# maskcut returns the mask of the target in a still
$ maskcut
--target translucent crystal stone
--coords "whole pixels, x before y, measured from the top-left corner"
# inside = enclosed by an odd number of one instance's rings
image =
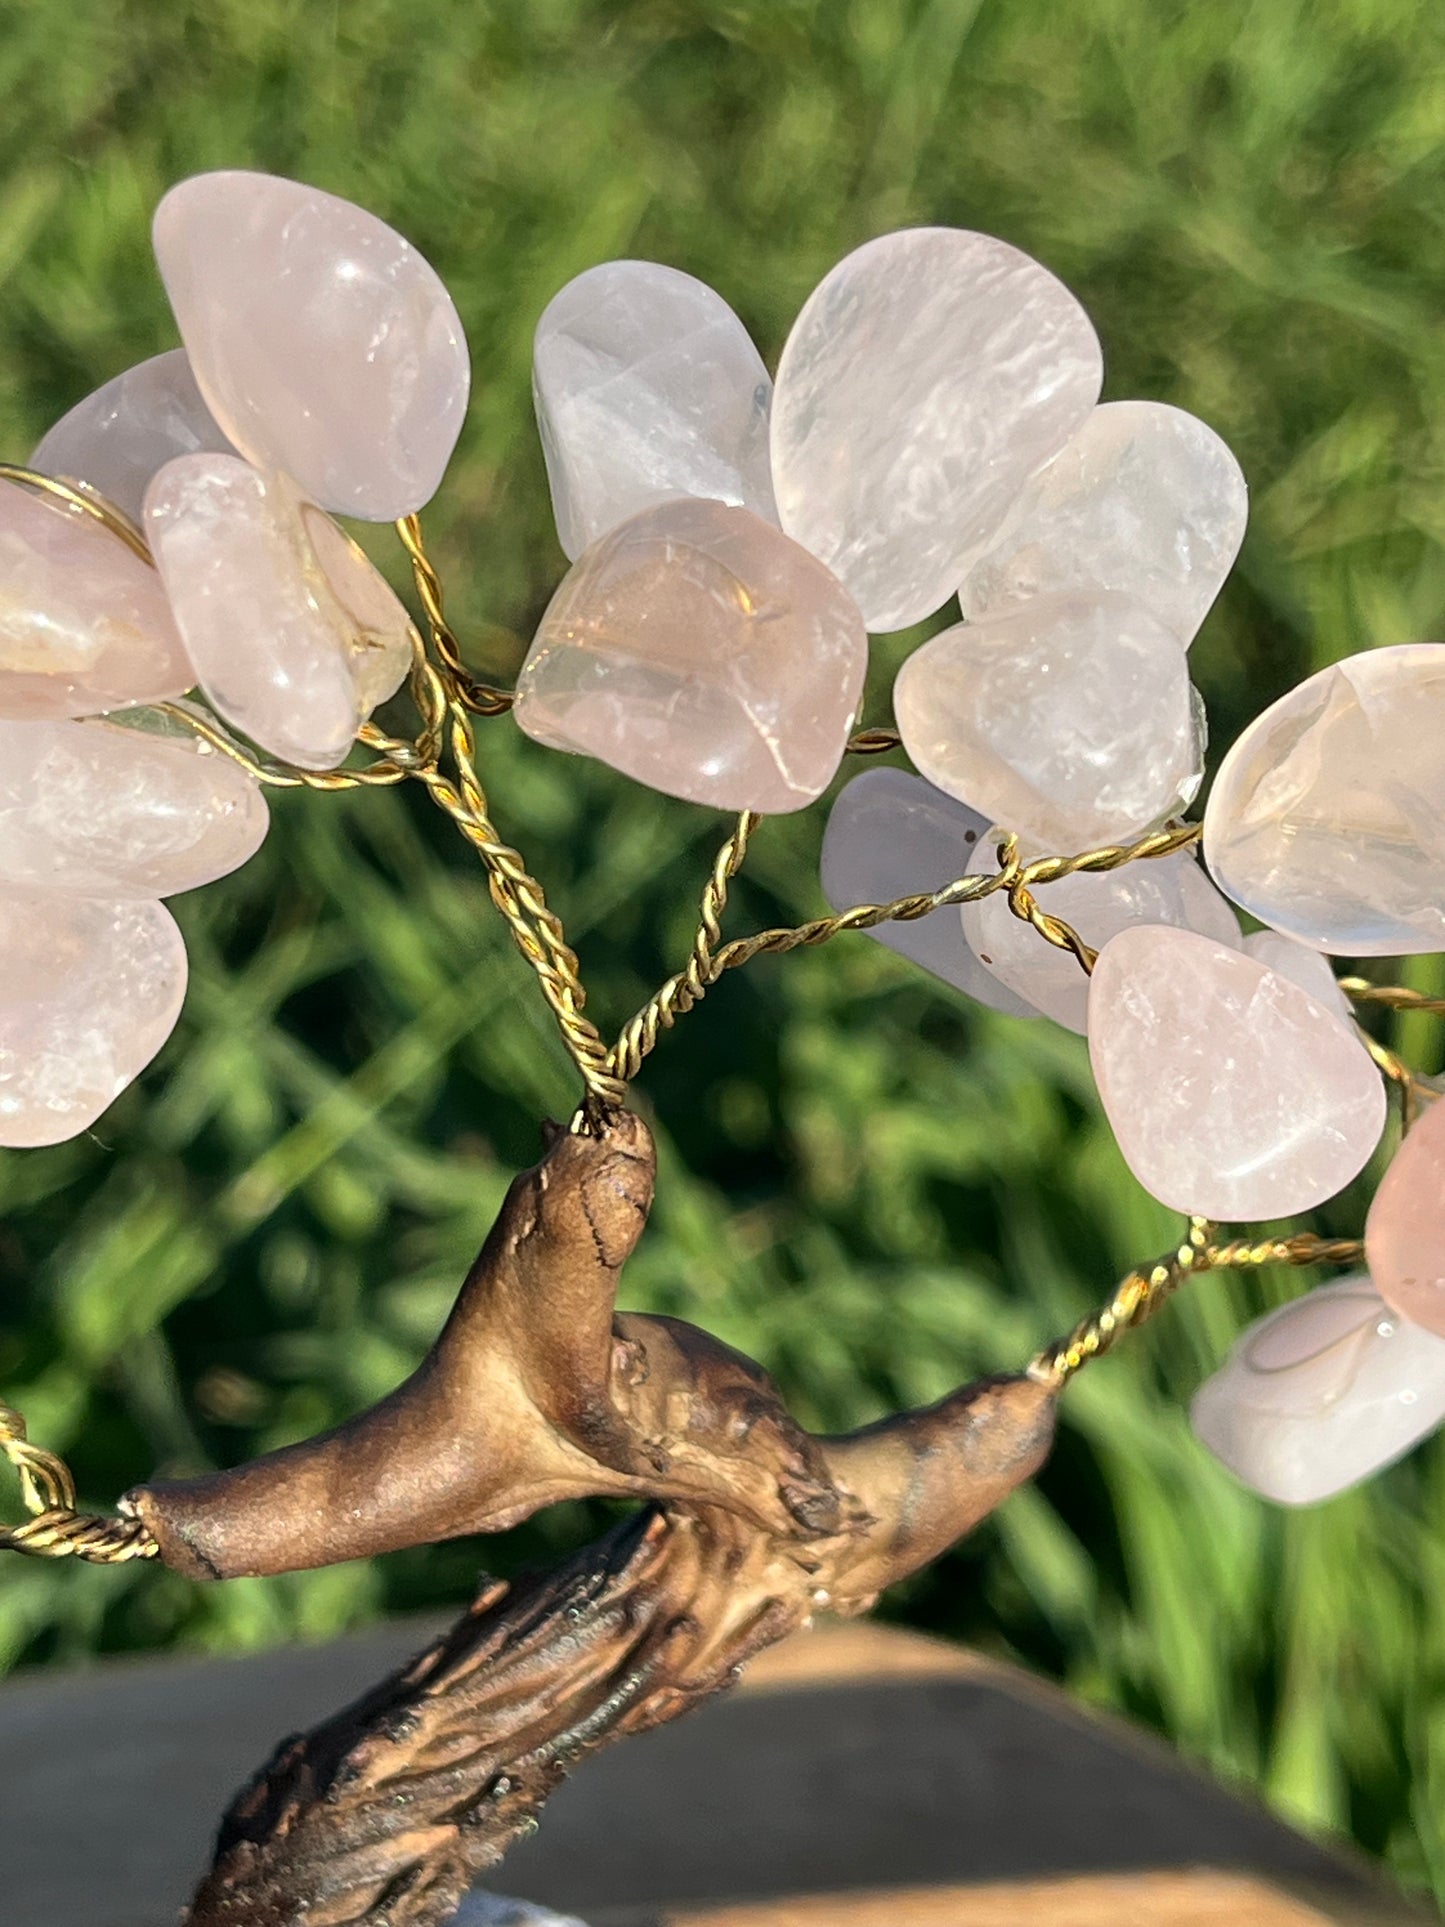
[[[1366,1222],[1366,1254],[1372,1277],[1385,1300],[1404,1317],[1434,1333],[1445,1336],[1445,1099],[1432,1102],[1402,1141],[1375,1194]]]
[[[62,721],[51,723],[0,723],[0,886],[27,885],[92,897],[154,899],[189,890],[234,870],[250,858],[264,839],[268,825],[267,806],[256,784],[232,761],[197,741],[169,740],[108,723]]]
[[[895,716],[909,755],[927,779],[1052,854],[1066,854],[1140,834],[1193,797],[1201,777],[1203,747],[1183,648],[1152,614],[1123,597],[1102,594],[1038,599],[1013,612],[945,630],[907,658],[894,686]]]
[[[1102,378],[1100,346],[1083,307],[1050,272],[1008,244],[980,234],[942,228],[918,228],[875,238],[837,264],[808,299],[785,345],[777,376],[771,431],[774,482],[782,527],[834,570],[862,608],[870,631],[900,630],[935,610],[952,594],[972,557],[1000,525],[1024,482],[1063,447],[1096,402]]]
[[[0,716],[24,720],[80,716],[181,695],[195,681],[157,574],[140,556],[89,514],[10,483],[0,481]]]
[[[469,390],[469,359],[459,316],[438,275],[401,235],[360,207],[301,183],[255,172],[227,171],[198,175],[169,190],[156,211],[153,240],[161,272],[201,392],[232,443],[257,466],[290,474],[304,495],[324,508],[369,520],[392,520],[422,507],[436,491],[463,423]]]
[[[1266,1497],[1285,1505],[1308,1505],[1327,1499],[1379,1471],[1445,1422],[1445,1341],[1407,1322],[1388,1308],[1365,1275],[1319,1287],[1271,1312],[1242,1335],[1222,1369],[1197,1392],[1190,1412],[1197,1435],[1235,1476]]]
[[[1200,420],[1176,408],[1147,401],[1122,401],[1097,407],[1059,454],[1025,486],[1002,529],[970,562],[960,590],[961,613],[972,620],[1044,594],[1101,588],[1124,593],[1149,610],[1185,646],[1192,640],[1233,565],[1247,521],[1247,488],[1238,464],[1224,442]]]
[[[29,1147],[59,1143],[87,1129],[153,1058],[172,1031],[183,1001],[187,974],[186,951],[173,918],[159,902],[105,901],[8,888],[0,892],[0,1146]]]
[[[589,754],[662,792],[723,809],[786,813],[814,801],[835,774],[862,696],[868,642],[858,610],[827,570],[778,530],[745,509],[681,498],[638,515],[603,537],[574,564],[545,612],[518,682],[516,719],[530,736],[555,748]]]
[[[741,321],[716,292],[691,276],[655,263],[623,260],[593,268],[568,283],[545,308],[537,327],[534,354],[534,396],[561,546],[572,560],[607,531],[647,507],[681,495],[718,499],[776,521],[769,462],[768,415],[772,381]]]
[[[1235,914],[1188,852],[1181,852],[1170,856],[1136,861],[1114,872],[1076,875],[1039,886],[1035,894],[1041,909],[1071,925],[1092,948],[1100,949],[1123,929],[1139,925],[1167,925],[1192,930],[1233,948],[1241,941]],[[1079,1034],[1087,1030],[1089,979],[1073,953],[1056,947],[1011,911],[1003,892],[961,908],[962,927],[970,945],[992,975],[1042,1013]],[[996,869],[993,847],[987,846],[973,859],[973,873]]]
[[[218,712],[260,746],[302,768],[325,769],[342,762],[371,709],[401,686],[411,660],[410,624],[405,610],[361,551],[280,475],[263,475],[235,456],[199,455],[177,459],[157,475],[146,497],[145,527],[201,685]]]
[[[821,881],[825,897],[835,913],[861,903],[887,903],[907,895],[932,891],[966,874],[976,853],[992,862],[988,820],[904,770],[881,768],[864,772],[844,786],[831,810],[821,849]],[[957,908],[941,908],[916,921],[883,923],[866,933],[976,1000],[1012,1015],[1033,1015],[1030,1006],[983,968],[963,938]]]
[[[179,455],[200,452],[234,452],[202,398],[184,350],[172,350],[129,369],[86,397],[55,424],[34,450],[28,465],[39,472],[89,484],[138,523],[141,517],[145,490],[154,473]]]
[[[1296,983],[1318,1002],[1347,1020],[1353,1022],[1353,1009],[1347,996],[1340,988],[1335,972],[1323,954],[1276,931],[1264,930],[1245,938],[1242,946],[1245,952],[1276,973]]]
[[[1311,677],[1270,707],[1243,732],[1223,760],[1205,812],[1205,860],[1221,888],[1261,920],[1323,951],[1358,956],[1432,952],[1445,947],[1445,762],[1438,749],[1445,732],[1445,644],[1420,644],[1382,648],[1351,657]]]
[[[1101,1100],[1125,1160],[1145,1188],[1170,1207],[1226,1221],[1253,1221],[1296,1215],[1335,1195],[1363,1169],[1383,1130],[1387,1108],[1382,1080],[1363,1046],[1334,1012],[1255,959],[1192,931],[1136,926],[1113,938],[1101,951],[1091,979],[1088,1018],[1090,1053]]]

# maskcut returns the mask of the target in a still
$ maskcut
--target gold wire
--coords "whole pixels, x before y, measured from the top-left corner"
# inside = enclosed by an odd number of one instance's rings
[[[863,904],[795,927],[770,929],[717,947],[713,934],[705,945],[696,941],[685,965],[671,976],[625,1025],[611,1051],[611,1065],[625,1081],[633,1078],[664,1030],[670,1029],[678,1016],[695,1007],[726,971],[743,966],[761,955],[781,955],[801,947],[816,947],[849,930],[867,930],[889,921],[914,921],[942,907],[978,901],[1002,889],[1028,904],[1020,913],[1050,940],[1080,955],[1089,949],[1066,925],[1039,912],[1029,890],[1072,874],[1109,872],[1133,861],[1162,857],[1192,844],[1200,835],[1199,825],[1181,825],[1154,832],[1132,844],[1107,846],[1068,857],[1045,857],[1021,864],[1015,837],[1004,838],[999,871],[955,879],[935,891],[900,898],[886,904]],[[714,889],[720,865],[731,878],[740,864],[748,839],[736,830],[721,851],[708,887]]]
[[[19,1475],[23,1503],[32,1518],[16,1527],[0,1528],[0,1548],[38,1557],[76,1557],[88,1563],[114,1565],[158,1556],[158,1545],[140,1520],[78,1512],[74,1482],[68,1467],[57,1456],[28,1442],[24,1416],[7,1404],[0,1401],[0,1450]]]
[[[0,463],[0,478],[49,496],[90,516],[123,542],[147,565],[154,567],[154,561],[143,534],[129,516],[85,482],[73,483],[43,474],[20,465]]]
[[[1188,1279],[1206,1272],[1258,1268],[1271,1265],[1356,1264],[1364,1254],[1360,1240],[1327,1240],[1308,1233],[1281,1239],[1215,1241],[1216,1228],[1206,1219],[1193,1217],[1183,1242],[1152,1264],[1130,1272],[1120,1284],[1108,1304],[1079,1323],[1071,1333],[1042,1350],[1026,1368],[1028,1376],[1059,1388],[1089,1362],[1111,1350],[1123,1334],[1148,1320]]]
[[[505,714],[514,706],[514,693],[473,679],[462,660],[460,644],[445,615],[443,590],[440,578],[426,550],[419,515],[412,514],[398,520],[395,526],[410,561],[414,583],[426,616],[433,645],[448,675],[455,695],[465,708],[483,717]]]

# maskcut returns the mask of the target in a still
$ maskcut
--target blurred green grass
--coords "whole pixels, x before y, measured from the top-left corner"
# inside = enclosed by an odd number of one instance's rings
[[[1213,6],[1041,0],[509,0],[211,0],[205,5],[0,0],[0,427],[11,459],[95,383],[174,340],[146,242],[150,208],[174,178],[233,163],[295,173],[376,208],[428,252],[456,294],[475,352],[476,400],[430,534],[477,668],[506,676],[561,568],[528,401],[529,332],[546,298],[583,266],[627,252],[672,262],[718,285],[773,357],[807,289],[852,244],[908,221],[976,225],[1037,253],[1084,297],[1107,347],[1109,394],[1162,398],[1204,415],[1235,447],[1253,484],[1253,525],[1241,564],[1194,653],[1219,742],[1308,669],[1363,646],[1440,634],[1445,584],[1445,14],[1406,0],[1217,0]],[[267,851],[239,877],[179,904],[195,968],[185,1019],[156,1068],[79,1144],[0,1159],[0,1383],[101,1504],[140,1476],[232,1461],[328,1424],[393,1384],[428,1342],[513,1170],[536,1156],[538,1116],[571,1108],[567,1065],[464,849],[415,795],[282,799]],[[659,1128],[664,1176],[653,1231],[625,1281],[630,1303],[692,1316],[769,1363],[809,1421],[848,1425],[1025,1357],[1174,1230],[1128,1178],[1099,1122],[1079,1039],[969,1009],[863,938],[750,968],[664,1042],[640,1081]],[[1072,1392],[1060,1451],[1037,1487],[888,1609],[1040,1666],[1095,1703],[1127,1710],[1308,1825],[1347,1831],[1414,1885],[1445,1887],[1445,1460],[1437,1443],[1360,1493],[1287,1517],[1243,1495],[1189,1440],[1186,1398],[1242,1321],[1299,1281],[1211,1279]],[[684,951],[717,822],[519,741],[506,724],[487,726],[482,754],[503,828],[534,858],[584,957],[597,1013],[615,1027]],[[466,1597],[479,1554],[466,1544],[313,1575],[194,1591],[165,1573],[10,1563],[0,1573],[0,1664],[66,1663],[134,1647],[241,1648]],[[735,930],[814,913],[820,811],[768,825],[730,913]],[[589,1522],[567,1510],[480,1554],[498,1570],[576,1541]],[[1324,1215],[1328,1230],[1358,1227],[1358,1194]],[[1439,1042],[1417,1025],[1407,1043],[1433,1069]]]

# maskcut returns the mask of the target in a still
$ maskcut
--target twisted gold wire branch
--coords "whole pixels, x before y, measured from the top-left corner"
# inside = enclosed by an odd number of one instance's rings
[[[498,716],[512,709],[515,700],[513,692],[476,681],[465,667],[457,638],[445,615],[442,582],[425,548],[419,516],[414,513],[397,521],[395,527],[409,558],[417,593],[425,612],[433,645],[452,682],[457,697],[468,710],[483,716]]]
[[[816,947],[849,930],[870,930],[887,921],[915,921],[945,906],[976,902],[1002,889],[1027,907],[1017,911],[1053,941],[1079,955],[1089,949],[1068,926],[1040,912],[1028,891],[1071,874],[1108,872],[1133,861],[1162,857],[1193,844],[1200,834],[1200,825],[1181,825],[1155,831],[1132,844],[1107,846],[1068,857],[1052,856],[1019,863],[1016,838],[1008,836],[1000,847],[1001,865],[999,871],[955,879],[937,890],[903,897],[886,904],[864,904],[796,926],[769,929],[716,948],[695,944],[685,966],[668,979],[624,1026],[611,1054],[612,1065],[624,1079],[631,1080],[665,1028],[671,1028],[677,1016],[695,1007],[726,971],[745,965],[761,955],[781,955],[801,947]],[[728,858],[737,832],[719,854],[719,863]],[[740,850],[726,873],[731,877],[742,860]]]
[[[76,1493],[72,1475],[61,1458],[28,1442],[24,1416],[7,1404],[0,1401],[0,1450],[19,1475],[22,1499],[32,1518],[19,1526],[0,1529],[0,1548],[46,1559],[73,1556],[90,1563],[112,1565],[157,1557],[158,1545],[140,1520],[83,1513],[76,1509]]]
[[[1092,1359],[1110,1351],[1125,1332],[1148,1320],[1189,1278],[1211,1271],[1253,1269],[1272,1265],[1303,1266],[1318,1264],[1351,1265],[1361,1261],[1365,1248],[1360,1240],[1329,1240],[1307,1233],[1280,1239],[1215,1241],[1216,1227],[1204,1218],[1192,1217],[1184,1240],[1152,1265],[1135,1269],[1125,1277],[1106,1306],[1080,1322],[1070,1334],[1041,1351],[1026,1369],[1039,1382],[1061,1385]]]

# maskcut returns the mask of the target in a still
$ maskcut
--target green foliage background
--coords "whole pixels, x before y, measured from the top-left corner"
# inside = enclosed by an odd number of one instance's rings
[[[1193,655],[1219,742],[1310,668],[1361,647],[1439,634],[1445,594],[1445,13],[1404,0],[731,0],[355,0],[326,3],[0,0],[0,427],[11,459],[89,387],[175,339],[147,246],[150,209],[176,177],[234,163],[297,174],[374,207],[439,265],[467,321],[477,373],[469,426],[429,527],[476,666],[508,675],[561,568],[528,401],[529,332],[544,301],[575,271],[621,253],[674,262],[719,286],[773,357],[806,291],[847,248],[894,225],[931,220],[985,228],[1043,257],[1087,302],[1107,348],[1109,396],[1155,396],[1201,413],[1237,450],[1253,485],[1253,525],[1241,564]],[[229,1462],[326,1425],[388,1388],[425,1348],[513,1170],[536,1155],[538,1116],[569,1113],[573,1081],[467,852],[418,795],[282,799],[268,848],[242,875],[179,904],[195,972],[184,1021],[156,1067],[78,1144],[0,1159],[0,1383],[99,1504],[147,1473]],[[625,1281],[631,1303],[692,1316],[769,1363],[809,1421],[849,1425],[1026,1356],[1174,1232],[1127,1176],[1099,1120],[1080,1039],[973,1010],[862,937],[734,977],[657,1052],[641,1082],[660,1131],[663,1180],[652,1234]],[[1211,1280],[1071,1394],[1060,1452],[1037,1486],[888,1610],[1023,1659],[1094,1703],[1125,1709],[1310,1826],[1348,1831],[1411,1882],[1445,1887],[1445,1461],[1438,1442],[1360,1493],[1287,1517],[1242,1494],[1189,1439],[1185,1403],[1243,1320],[1300,1282]],[[718,822],[491,726],[482,748],[500,820],[536,863],[584,955],[597,1013],[615,1027],[684,951]],[[303,1577],[195,1591],[158,1570],[93,1571],[12,1560],[0,1574],[0,1662],[70,1664],[125,1648],[241,1649],[465,1598],[480,1553],[466,1544]],[[768,825],[731,912],[735,930],[814,913],[821,810]],[[567,1511],[481,1553],[495,1569],[576,1541],[590,1522]],[[1358,1227],[1364,1188],[1325,1214],[1326,1229]],[[882,651],[872,715],[883,716],[896,644]],[[1404,1033],[1428,1069],[1435,1039]]]

